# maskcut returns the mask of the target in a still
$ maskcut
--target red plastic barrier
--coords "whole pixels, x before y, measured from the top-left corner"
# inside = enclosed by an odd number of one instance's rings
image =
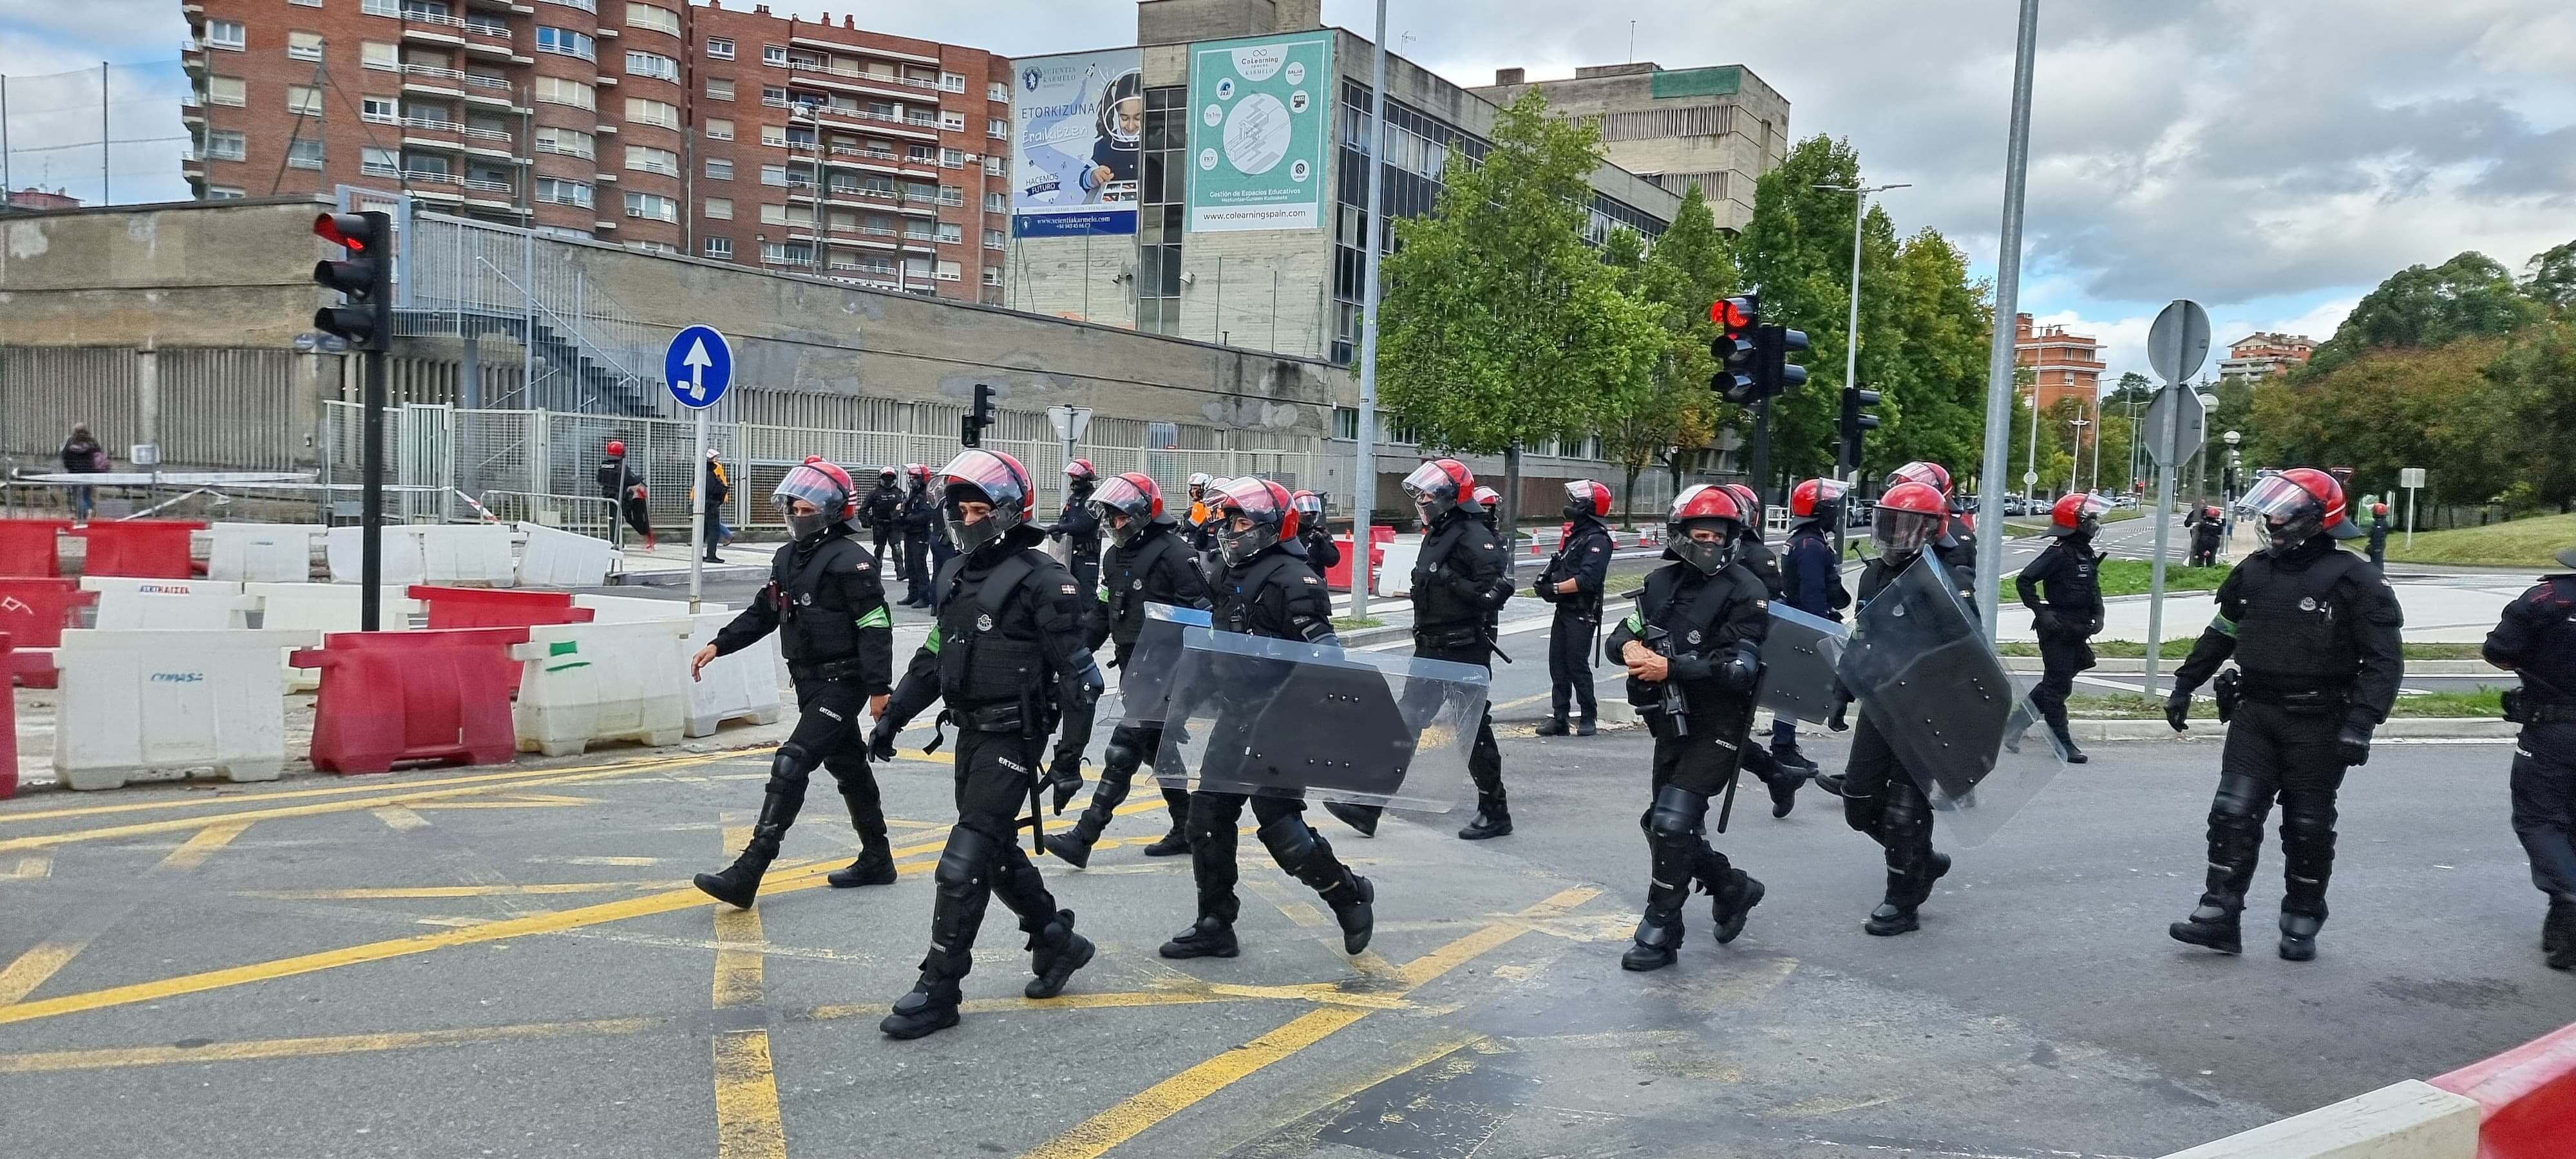
[[[1355,555],[1350,537],[1344,536],[1334,540],[1341,553],[1340,560],[1327,569],[1324,578],[1328,589],[1346,592],[1351,590],[1351,570]],[[1384,550],[1379,546],[1373,546],[1370,554],[1371,574],[1376,574],[1383,564]],[[1391,529],[1378,529],[1388,531],[1391,538]]]
[[[17,733],[15,727],[14,697],[0,697],[0,801],[13,797],[18,787]],[[11,636],[0,632],[0,660],[9,660],[12,649]]]
[[[1396,531],[1393,526],[1381,523],[1372,524],[1372,544],[1381,545],[1393,542],[1396,537]]]
[[[72,531],[89,542],[83,571],[87,575],[160,578],[189,578],[193,575],[190,551],[190,534],[209,525],[202,521],[165,520],[98,521]]]
[[[0,519],[0,576],[54,577],[61,575],[57,542],[58,536],[72,527],[71,521],[50,519]]]
[[[2576,1140],[2576,1023],[2504,1053],[2428,1080],[2431,1085],[2472,1099],[2482,1106],[2479,1159],[2561,1159],[2570,1154],[2571,1140]]]
[[[49,651],[36,651],[60,646],[63,628],[74,625],[75,609],[95,602],[98,593],[80,590],[75,580],[66,578],[0,577],[0,630],[10,635],[17,649],[8,658],[14,682],[32,688],[53,688],[58,686],[58,674]]]
[[[397,762],[424,760],[478,764],[507,763],[517,751],[510,702],[521,664],[508,658],[507,647],[529,639],[524,627],[328,634],[321,649],[301,649],[289,655],[292,665],[323,670],[309,755],[316,769],[346,774],[386,772]]]
[[[429,629],[500,627],[527,627],[544,624],[591,622],[595,610],[574,606],[572,593],[452,587],[432,585],[411,585],[406,592],[411,597],[427,604]]]

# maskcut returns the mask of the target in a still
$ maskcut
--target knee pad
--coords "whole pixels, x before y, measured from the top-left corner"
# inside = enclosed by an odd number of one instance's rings
[[[1645,828],[1650,838],[1659,841],[1677,841],[1686,839],[1700,832],[1708,804],[1706,798],[1674,785],[1666,785],[1659,789],[1645,819]]]
[[[1126,729],[1122,728],[1114,733],[1104,749],[1102,759],[1104,775],[1131,776],[1144,761],[1144,753],[1134,744]]]
[[[2280,829],[2285,851],[2331,853],[2335,842],[2335,828],[2339,814],[2332,803],[2294,795],[2283,802]]]
[[[1873,837],[1877,835],[1879,820],[1879,799],[1874,796],[1856,796],[1846,793],[1842,800],[1846,824],[1856,832]]]
[[[1929,823],[1928,805],[1920,793],[1909,785],[1890,785],[1880,817],[1880,823],[1892,846],[1925,832]]]
[[[1312,829],[1299,814],[1277,818],[1259,827],[1256,836],[1282,866],[1294,868],[1305,864],[1314,857],[1318,849],[1318,841]]]
[[[997,843],[982,833],[961,825],[951,831],[934,872],[934,881],[941,890],[954,891],[970,888],[986,878],[998,852]]]
[[[820,764],[820,759],[801,745],[791,742],[781,745],[773,754],[768,784],[771,790],[792,791],[801,790],[807,781],[812,770]]]
[[[2217,816],[2223,814],[2250,819],[2258,829],[2268,808],[2261,785],[2252,778],[2236,774],[2223,774],[2212,802],[2213,825]]]

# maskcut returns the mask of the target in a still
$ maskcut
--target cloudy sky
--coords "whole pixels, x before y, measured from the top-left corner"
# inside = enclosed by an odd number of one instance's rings
[[[2043,0],[2022,306],[2045,321],[2068,322],[2104,338],[2113,370],[2142,369],[2146,324],[2167,300],[2193,296],[2210,309],[2223,342],[2260,327],[2326,337],[2355,299],[2396,268],[2477,248],[2516,268],[2535,251],[2576,237],[2576,4],[2555,0]],[[1404,54],[1464,84],[1489,80],[1495,66],[1526,66],[1533,78],[1568,76],[1576,65],[1631,60],[1631,22],[1637,56],[1671,67],[1742,62],[1790,98],[1792,133],[1850,137],[1872,182],[1914,182],[1887,203],[1903,230],[1933,224],[1968,251],[1982,274],[1994,269],[2016,6],[2013,0],[1791,0],[1762,4],[1700,0],[1392,0],[1389,34]],[[0,71],[18,77],[117,62],[171,66],[185,29],[175,0],[0,0]],[[1026,55],[1131,42],[1134,0],[973,0],[967,3],[865,4],[882,30]],[[112,76],[117,137],[164,134],[156,66]],[[112,159],[120,201],[152,181],[183,197],[174,169],[143,146],[121,147]],[[1369,0],[1324,0],[1325,22],[1366,31],[1374,19]],[[771,0],[772,11],[810,16],[863,9],[852,0]],[[57,153],[60,185],[97,187],[94,147],[82,178],[68,178],[78,151]],[[36,101],[11,82],[13,128]],[[35,163],[23,153],[12,160],[21,185]]]

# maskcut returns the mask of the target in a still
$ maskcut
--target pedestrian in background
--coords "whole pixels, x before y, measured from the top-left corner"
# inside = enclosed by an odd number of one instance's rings
[[[711,448],[706,453],[706,464],[700,493],[704,514],[704,562],[722,563],[716,547],[730,536],[721,518],[723,506],[730,494],[730,483],[717,451]]]
[[[653,550],[655,539],[649,520],[646,487],[643,478],[625,461],[625,446],[621,440],[610,440],[605,443],[603,460],[597,469],[596,478],[602,496],[617,505],[627,523],[642,537],[646,550]]]
[[[2367,548],[2369,561],[2384,574],[2385,548],[2390,528],[2386,503],[2374,503],[2371,508],[2372,521],[2367,534]]]
[[[103,473],[109,471],[112,465],[106,451],[97,441],[86,424],[74,424],[59,452],[66,473]],[[70,488],[70,497],[75,523],[87,524],[93,508],[94,492],[92,487],[84,485]]]

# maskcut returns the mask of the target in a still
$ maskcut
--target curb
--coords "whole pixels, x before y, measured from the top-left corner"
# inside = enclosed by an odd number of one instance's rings
[[[2412,676],[2493,676],[2501,680],[2510,677],[2510,673],[2477,660],[2409,660],[2404,662],[2404,674]],[[2142,660],[2119,658],[2085,671],[2084,675],[2123,677],[2143,676]],[[2042,659],[2035,657],[2008,656],[2003,658],[2006,671],[2015,674],[2038,674],[2044,671]],[[2160,667],[2160,674],[2169,677],[2172,670],[2182,662],[2180,658],[2171,658]]]
[[[2079,741],[2136,741],[2169,740],[2181,742],[2222,739],[2228,727],[2214,720],[2193,720],[2191,730],[2177,734],[2163,719],[2072,718],[2068,725]],[[2521,727],[2498,718],[2451,718],[2423,717],[2387,719],[2374,732],[2374,739],[2401,740],[2470,740],[2511,739]]]

